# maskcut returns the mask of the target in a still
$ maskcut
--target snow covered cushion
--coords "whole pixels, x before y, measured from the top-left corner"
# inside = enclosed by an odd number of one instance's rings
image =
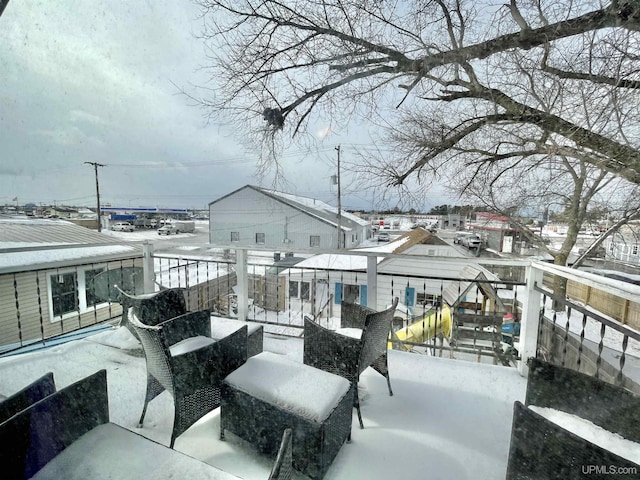
[[[528,408],[552,422],[570,432],[619,456],[638,464],[640,464],[640,444],[626,439],[616,433],[612,433],[589,421],[578,416],[558,410],[550,408],[529,405]]]
[[[194,336],[181,341],[169,347],[169,351],[171,356],[175,356],[183,354],[192,351],[196,350],[209,345],[216,342],[215,340],[209,337],[201,336]]]
[[[249,335],[259,329],[262,326],[256,323],[251,323],[240,320],[232,319],[223,317],[211,316],[211,336],[216,339],[221,339],[235,332],[245,325],[248,327],[248,333]]]
[[[341,328],[334,331],[337,333],[341,335],[357,339],[360,339],[362,336],[363,329],[353,328]]]
[[[226,377],[225,381],[231,386],[264,402],[277,406],[306,419],[319,422],[324,421],[350,388],[349,382],[341,377],[291,360],[285,356],[269,352],[263,352],[253,357],[249,358],[245,364]]]

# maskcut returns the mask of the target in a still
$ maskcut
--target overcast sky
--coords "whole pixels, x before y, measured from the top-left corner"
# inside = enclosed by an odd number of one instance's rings
[[[208,85],[199,67],[206,63],[202,42],[196,37],[201,31],[197,7],[192,0],[42,0],[11,0],[0,20],[0,204],[29,202],[95,206],[95,179],[93,167],[83,162],[96,162],[107,165],[99,170],[101,201],[117,206],[204,208],[207,203],[247,184],[260,184],[254,173],[257,154],[246,149],[225,125],[206,124],[202,111],[179,93],[179,88],[189,89],[191,85]],[[283,155],[291,193],[317,198],[335,205],[336,193],[328,178],[335,173],[333,145],[342,144],[344,154],[348,154],[348,143],[366,143],[365,133],[352,129],[350,135],[325,139],[318,154],[301,153],[300,147],[292,147]],[[381,208],[368,192],[349,192],[347,184],[342,208]],[[434,197],[424,207],[452,201]]]

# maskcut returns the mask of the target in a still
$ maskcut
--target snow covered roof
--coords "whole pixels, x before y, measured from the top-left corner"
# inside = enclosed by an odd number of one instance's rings
[[[64,221],[60,220],[20,218],[0,218],[0,271],[4,273],[33,270],[35,268],[44,268],[55,267],[72,263],[78,260],[90,258],[105,261],[113,258],[134,257],[139,255],[140,248],[132,244],[125,245],[123,240]]]
[[[330,214],[333,219],[337,218],[338,208],[315,199],[286,193],[273,190],[259,189],[264,192],[280,198],[287,203],[293,203],[302,208],[319,212],[323,214]],[[341,213],[342,218],[352,222],[361,226],[368,226],[369,222],[358,217],[346,211],[342,210]]]
[[[464,267],[456,276],[462,280],[454,281],[448,284],[443,293],[443,298],[448,305],[453,306],[457,304],[464,296],[468,290],[475,286],[483,291],[484,294],[492,297],[498,300],[498,296],[493,288],[490,284],[474,283],[469,280],[474,279],[484,279],[488,280],[499,281],[499,277],[492,273],[483,266],[474,264],[471,264]]]
[[[287,205],[333,226],[337,226],[338,222],[338,209],[319,200],[267,189],[251,185],[246,185],[210,203],[211,205],[231,196],[245,189],[250,189],[258,192],[279,202]],[[341,212],[341,229],[347,232],[351,231],[355,228],[368,227],[369,222],[343,210]]]
[[[139,253],[139,249],[132,245],[104,245],[102,246],[87,246],[52,248],[25,251],[5,252],[0,255],[0,273],[7,273],[10,271],[27,271],[31,270],[35,267],[42,268],[60,266],[60,263],[91,258],[92,262],[108,260],[111,257],[115,256],[120,257],[137,256]]]
[[[0,218],[0,249],[37,246],[93,244],[122,243],[122,240],[89,229],[64,220],[49,219],[15,218]]]

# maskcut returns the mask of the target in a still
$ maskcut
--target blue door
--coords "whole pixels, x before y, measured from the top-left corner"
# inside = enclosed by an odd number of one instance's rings
[[[367,285],[361,285],[360,288],[360,305],[365,306],[367,306]]]
[[[405,295],[404,304],[408,307],[412,307],[414,304],[415,292],[415,288],[413,287],[406,287],[405,290]]]
[[[335,304],[337,305],[341,304],[342,300],[342,283],[336,282],[335,287],[335,296],[334,294]]]

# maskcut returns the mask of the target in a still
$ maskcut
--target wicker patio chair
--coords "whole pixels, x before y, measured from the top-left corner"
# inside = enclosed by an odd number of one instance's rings
[[[220,406],[221,399],[220,384],[226,376],[245,362],[247,357],[247,327],[245,326],[224,338],[217,340],[211,339],[211,323],[209,311],[190,312],[155,325],[145,325],[138,320],[136,306],[128,311],[128,321],[140,339],[146,357],[147,373],[147,389],[142,413],[139,422],[142,427],[148,403],[165,390],[171,394],[174,400],[174,423],[169,447],[173,448],[175,439],[205,414]]]
[[[287,428],[284,432],[279,450],[268,480],[290,480],[293,474],[292,459],[292,428]]]
[[[16,414],[42,399],[56,392],[55,384],[52,371],[47,373],[19,391],[0,402],[0,424]]]
[[[56,392],[51,393],[0,424],[0,462],[4,479],[30,479],[49,462],[78,439],[97,426],[109,422],[109,413],[106,370],[103,369]]]
[[[357,388],[360,375],[369,365],[386,378],[390,396],[394,395],[390,383],[387,355],[388,341],[394,314],[398,301],[396,296],[391,307],[383,311],[379,312],[355,304],[343,303],[341,307],[341,329],[362,330],[359,338],[348,336],[348,332],[334,331],[324,328],[305,315],[304,334],[304,363],[311,366],[339,375],[355,384],[355,392],[354,405],[357,410],[360,427],[364,428],[361,415],[359,398]]]
[[[128,328],[134,336],[138,336],[135,329],[131,327],[128,317],[130,308],[135,307],[138,320],[145,325],[156,325],[164,321],[184,314],[188,312],[183,288],[171,288],[148,294],[133,295],[125,292],[117,285],[113,285],[119,294],[119,302],[122,307],[122,315],[120,325]]]

